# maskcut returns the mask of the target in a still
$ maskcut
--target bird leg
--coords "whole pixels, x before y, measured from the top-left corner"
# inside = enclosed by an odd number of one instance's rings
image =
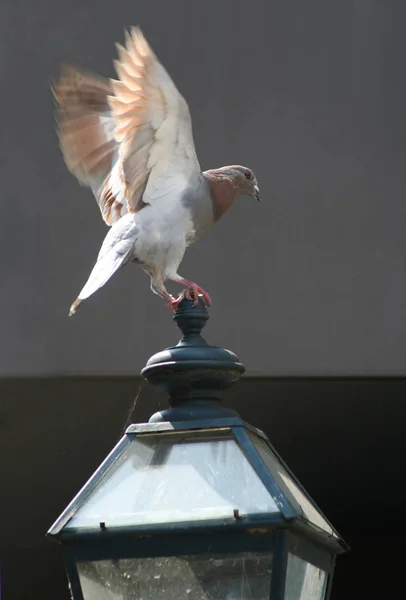
[[[194,305],[198,305],[198,297],[200,293],[203,297],[208,308],[211,304],[211,299],[208,293],[195,283],[186,279],[180,277],[175,281],[181,284],[187,286],[184,294],[185,298],[190,299],[188,300],[193,300]]]
[[[166,292],[164,292],[159,294],[160,296],[168,302],[166,306],[169,308],[171,308],[174,313],[176,313],[177,308],[180,301],[183,297],[183,294],[179,295],[179,297],[175,298],[170,294]]]
[[[160,284],[156,282],[151,280],[151,290],[169,303],[165,306],[172,308],[173,312],[176,312],[178,304],[181,298],[175,298],[170,294],[168,292],[163,284],[161,282]]]

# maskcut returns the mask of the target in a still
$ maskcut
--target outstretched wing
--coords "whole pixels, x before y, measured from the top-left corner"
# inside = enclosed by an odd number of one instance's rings
[[[180,198],[192,181],[201,174],[200,168],[194,147],[190,113],[186,102],[148,44],[139,28],[133,28],[130,34],[126,34],[126,46],[117,45],[119,57],[114,63],[119,79],[108,81],[72,67],[65,68],[53,89],[59,111],[58,130],[61,148],[68,168],[82,184],[91,187],[106,223],[112,225],[127,212],[137,212],[147,204],[167,197]]]
[[[119,80],[110,80],[114,94],[107,97],[115,123],[114,136],[118,146],[118,169],[125,182],[125,194],[129,211],[136,212],[147,204],[171,196],[180,197],[193,178],[200,176],[200,168],[194,147],[190,114],[186,102],[177,89],[172,80],[153,52],[139,28],[133,28],[126,36],[126,47],[117,44],[119,60],[114,61]]]
[[[53,86],[53,92],[57,107],[58,134],[63,155],[68,169],[83,185],[91,188],[96,198],[104,220],[110,226],[128,211],[123,192],[125,186],[118,180],[115,185],[111,175],[113,164],[117,160],[118,146],[114,136],[115,123],[111,113],[107,98],[112,92],[111,86],[108,80],[70,66],[64,66],[60,76]]]

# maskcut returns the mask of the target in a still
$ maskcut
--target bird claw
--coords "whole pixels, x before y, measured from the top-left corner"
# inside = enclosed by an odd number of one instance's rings
[[[180,301],[184,298],[192,302],[195,307],[199,301],[199,295],[202,296],[207,307],[210,307],[211,303],[211,299],[208,293],[196,284],[187,280],[181,281],[187,286],[182,293],[176,298],[173,298],[171,295],[165,296],[168,300],[167,307],[170,307],[175,313],[177,309]]]
[[[183,294],[180,294],[177,299],[172,297],[169,301],[167,305],[168,308],[171,308],[174,313],[176,313],[178,306],[179,302],[184,298]]]
[[[188,300],[193,301],[193,305],[196,306],[199,301],[199,295],[202,296],[207,307],[210,307],[211,303],[211,299],[208,293],[198,286],[194,285],[187,288],[176,298],[171,297],[167,305],[167,307],[172,309],[174,313],[176,313],[179,303],[184,297]]]
[[[193,301],[194,304],[197,304],[198,299],[197,299],[197,295],[195,300],[195,297],[193,293],[193,298],[190,289],[186,288],[182,294],[187,300]],[[197,300],[196,302],[196,298]]]
[[[199,303],[199,296],[200,294],[203,298],[207,307],[210,307],[211,303],[211,299],[208,293],[203,290],[200,286],[194,284],[185,290],[184,294],[185,298],[192,301],[195,306]]]

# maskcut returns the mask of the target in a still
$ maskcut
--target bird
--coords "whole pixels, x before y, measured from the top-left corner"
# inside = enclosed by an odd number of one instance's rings
[[[71,64],[63,64],[58,79],[53,82],[52,89],[56,110],[57,134],[65,164],[81,185],[91,189],[96,199],[103,219],[110,228],[103,242],[89,278],[70,308],[69,315],[75,314],[79,305],[103,286],[120,268],[129,263],[137,263],[149,275],[151,291],[163,298],[175,312],[180,300],[185,297],[197,304],[200,295],[208,307],[212,301],[208,293],[194,282],[181,276],[178,269],[187,247],[202,237],[227,211],[237,196],[244,195],[260,200],[258,181],[253,171],[243,165],[233,165],[202,171],[195,150],[189,106],[137,25],[126,30],[124,45],[116,43],[118,57],[114,62],[117,79],[108,79]],[[169,280],[186,288],[177,298],[168,292],[165,284]]]

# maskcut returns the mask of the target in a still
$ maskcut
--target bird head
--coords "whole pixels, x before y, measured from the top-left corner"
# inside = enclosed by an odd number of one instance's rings
[[[257,179],[252,170],[244,166],[238,165],[233,165],[229,166],[225,166],[218,170],[222,172],[222,176],[230,180],[236,190],[236,195],[248,195],[260,202],[261,201],[260,192]]]

